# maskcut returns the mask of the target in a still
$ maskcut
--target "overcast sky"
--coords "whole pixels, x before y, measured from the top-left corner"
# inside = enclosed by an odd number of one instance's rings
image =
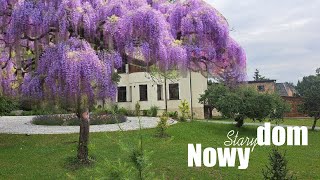
[[[231,36],[239,42],[245,50],[247,55],[247,73],[250,81],[256,68],[260,70],[261,74],[269,78],[278,80],[276,82],[283,82],[287,81],[295,83],[304,76],[314,74],[317,67],[320,67],[320,0],[228,0],[205,0],[211,4],[227,18],[231,29],[235,30],[231,32]]]

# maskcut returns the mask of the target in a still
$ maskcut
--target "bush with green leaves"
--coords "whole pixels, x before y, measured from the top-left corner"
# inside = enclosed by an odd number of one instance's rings
[[[291,180],[295,179],[293,176],[288,174],[287,164],[288,162],[285,157],[285,153],[283,154],[277,149],[279,148],[273,148],[271,153],[269,155],[269,162],[270,164],[266,166],[266,168],[262,170],[263,176],[265,180]]]
[[[209,107],[209,118],[211,119],[213,118],[213,114],[212,113],[213,109],[217,107],[217,103],[221,97],[222,97],[230,91],[228,87],[222,84],[216,84],[212,83],[208,85],[208,89],[206,90],[205,90],[204,94],[201,94],[199,99],[199,103],[203,104]]]
[[[32,123],[38,125],[45,125],[70,126],[79,126],[80,122],[78,118],[75,114],[58,114],[54,115],[43,115],[37,116],[33,118]],[[126,121],[127,119],[125,116],[121,115],[110,115],[112,114],[106,115],[99,115],[93,114],[91,115],[90,116],[90,125],[112,124],[121,123]]]
[[[157,117],[159,108],[158,106],[151,106],[149,110],[148,111],[148,115],[151,117]]]
[[[189,103],[185,100],[181,101],[181,102],[179,106],[179,108],[181,115],[179,118],[180,121],[183,122],[187,121],[187,120],[190,116],[190,108]]]
[[[139,102],[137,101],[135,105],[135,114],[136,116],[140,116],[140,111],[141,107]]]
[[[244,119],[247,118],[251,119],[255,122],[257,120],[261,122],[268,118],[272,120],[282,120],[285,113],[290,111],[289,105],[277,94],[265,94],[259,93],[251,88],[245,87],[238,87],[222,95],[217,101],[215,105],[218,111],[222,113],[224,117],[235,119],[237,127],[241,127],[244,123]]]
[[[5,96],[0,96],[0,116],[7,115],[12,111],[16,109],[17,107],[17,103],[13,100]]]
[[[166,131],[168,128],[168,119],[169,119],[166,113],[162,113],[164,114],[160,117],[160,120],[157,125],[156,129],[157,133],[156,135],[161,138],[169,137],[168,136],[168,135]]]
[[[167,113],[169,117],[174,119],[177,120],[179,116],[177,111],[173,111],[175,112],[169,112]]]

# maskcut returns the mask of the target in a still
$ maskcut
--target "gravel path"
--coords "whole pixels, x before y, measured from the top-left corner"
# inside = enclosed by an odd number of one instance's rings
[[[4,116],[0,118],[0,133],[15,134],[60,134],[79,133],[79,126],[51,126],[35,125],[30,122],[34,116]],[[121,129],[125,131],[131,130],[135,130],[139,129],[139,121],[137,117],[128,117],[128,120],[126,122],[118,124],[98,125],[90,125],[90,132],[97,132],[118,131]],[[141,125],[143,129],[149,128],[153,128],[157,125],[159,118],[149,117],[141,117]],[[178,122],[173,120],[169,120],[169,126]]]

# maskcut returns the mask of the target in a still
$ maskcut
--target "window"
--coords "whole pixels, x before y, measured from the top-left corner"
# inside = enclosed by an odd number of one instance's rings
[[[172,100],[179,100],[179,84],[177,83],[175,84],[169,84],[169,99]]]
[[[147,101],[148,100],[147,85],[139,85],[140,100],[141,101]]]
[[[258,91],[260,92],[264,92],[265,90],[265,86],[264,85],[261,85],[257,86]]]
[[[126,96],[127,92],[126,94],[126,87],[118,87],[118,102],[126,102],[127,101]]]
[[[163,86],[161,85],[157,85],[157,99],[159,100],[163,100]]]

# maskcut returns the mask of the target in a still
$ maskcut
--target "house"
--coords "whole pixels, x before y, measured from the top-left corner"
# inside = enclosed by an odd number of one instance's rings
[[[302,103],[302,99],[298,94],[294,87],[287,83],[276,83],[276,80],[262,80],[260,81],[248,81],[248,87],[252,87],[261,93],[278,93],[286,102],[290,104],[291,108],[291,111],[284,116],[288,117],[305,117],[306,115],[298,111],[298,105]]]
[[[276,80],[263,80],[259,81],[249,81],[247,82],[247,86],[252,88],[256,90],[261,93],[274,93],[276,90]]]
[[[167,100],[167,108],[168,112],[175,111],[179,112],[179,106],[182,100],[185,100],[189,102],[190,110],[193,114],[193,118],[204,118],[204,106],[197,101],[207,88],[207,78],[200,73],[196,72],[187,72],[186,74],[175,79],[169,79],[165,81],[164,78],[158,77],[152,77],[146,70],[145,66],[139,62],[125,64],[121,69],[118,69],[118,73],[121,78],[118,84],[118,91],[116,99],[117,106],[131,110],[135,110],[135,105],[138,101],[140,104],[141,110],[148,110],[152,106],[157,106],[160,110],[158,115],[163,112],[166,108],[165,97]],[[98,105],[102,103],[101,100]]]

